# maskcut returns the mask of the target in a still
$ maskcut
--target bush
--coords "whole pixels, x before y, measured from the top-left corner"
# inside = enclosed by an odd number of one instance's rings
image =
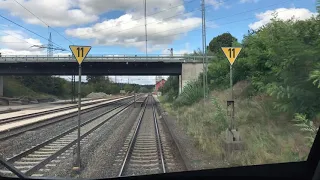
[[[16,79],[11,77],[4,77],[4,96],[9,97],[20,97],[24,96],[32,98],[41,98],[54,97],[51,95],[49,95],[45,93],[42,93],[36,92],[32,89],[24,85]]]
[[[314,139],[318,130],[319,129],[315,127],[313,123],[313,121],[308,120],[305,115],[297,113],[296,113],[293,120],[294,124],[294,126],[298,127],[301,132],[305,134],[306,143],[310,149],[314,141]]]
[[[194,103],[199,101],[203,96],[204,90],[202,84],[201,85],[200,81],[191,81],[184,87],[182,92],[175,101],[174,104],[178,106],[190,105]]]

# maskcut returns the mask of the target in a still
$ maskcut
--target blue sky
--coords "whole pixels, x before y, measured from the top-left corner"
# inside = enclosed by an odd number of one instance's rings
[[[60,46],[68,50],[68,46],[72,43],[79,45],[92,45],[90,55],[123,54],[145,54],[144,6],[142,0],[124,0],[120,1],[110,0],[8,0],[0,0],[0,14],[5,17],[42,36],[42,38],[0,17],[0,52],[4,55],[35,55],[46,54],[46,51],[29,47],[33,45],[44,45],[48,43],[49,31],[52,35],[52,39],[56,46]],[[228,31],[240,41],[249,29],[256,29],[269,22],[273,12],[277,12],[280,19],[288,19],[294,16],[298,19],[307,19],[315,14],[315,0],[206,0],[206,17],[207,45],[213,37]],[[148,54],[169,54],[168,48],[174,48],[174,54],[181,54],[190,52],[201,47],[201,21],[200,0],[147,0]],[[155,80],[149,77],[132,77],[134,82],[150,84]],[[67,52],[56,51],[53,53],[63,55],[71,52]],[[48,29],[47,25],[53,27]]]

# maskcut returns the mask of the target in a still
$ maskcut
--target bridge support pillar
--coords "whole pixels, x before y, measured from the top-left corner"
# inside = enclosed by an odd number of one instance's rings
[[[188,83],[188,82],[193,81],[198,79],[201,72],[202,74],[203,70],[203,64],[201,63],[183,63],[182,66],[182,71],[180,76],[179,74],[179,94],[181,93],[183,89]]]
[[[4,89],[3,91],[4,87],[3,76],[0,76],[0,94],[1,98],[4,94],[3,95]]]

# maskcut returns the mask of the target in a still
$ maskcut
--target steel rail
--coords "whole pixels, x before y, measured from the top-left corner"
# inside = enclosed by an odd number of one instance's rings
[[[74,113],[66,114],[52,118],[50,118],[47,120],[39,122],[29,124],[24,126],[18,127],[9,131],[6,131],[0,132],[0,141],[3,141],[8,139],[19,135],[25,132],[32,130],[38,129],[52,124],[57,123],[64,120],[77,116],[77,112],[72,112]],[[111,105],[120,101],[126,100],[133,97],[130,96],[130,97],[116,101],[106,104],[92,107],[81,111],[81,114],[84,114],[96,109],[98,109],[105,106]],[[5,134],[8,134],[8,132],[12,133],[8,135]],[[14,131],[16,132],[11,132]]]
[[[13,163],[18,160],[23,158],[44,147],[49,144],[54,142],[77,130],[77,127],[74,127],[42,143],[23,152],[15,156],[8,159],[6,160],[10,163]],[[119,108],[121,108],[119,111],[112,115],[95,126],[80,136],[81,140],[87,136],[95,130],[101,126],[114,117],[122,112],[135,102],[131,101],[130,102],[124,105],[123,104],[109,110],[101,114],[96,116],[88,121],[85,122],[81,124],[81,127],[92,122],[97,119]],[[33,174],[50,162],[50,161],[54,159],[60,155],[74,145],[77,141],[77,139],[74,139],[73,141],[64,146],[54,153],[50,155],[45,159],[26,171],[25,174],[29,176]]]
[[[76,127],[71,128],[60,134],[48,140],[43,142],[38,145],[27,150],[23,152],[8,159],[6,160],[11,163],[20,159],[28,154],[29,154],[39,149],[64,136],[72,132],[73,131],[77,130],[78,126],[74,126]],[[81,127],[103,116],[118,108],[123,106],[123,104],[120,105],[115,107],[94,117],[87,121],[82,123],[81,126]],[[128,102],[130,103],[127,103],[126,107],[130,105],[133,102]]]
[[[136,126],[133,134],[130,140],[129,145],[127,149],[126,154],[122,163],[120,170],[118,174],[118,177],[121,177],[123,175],[125,168],[126,168],[132,153],[138,136],[138,132],[140,128],[142,120],[144,116],[147,105],[148,100],[150,99],[151,100],[152,104],[153,117],[154,121],[156,137],[158,153],[160,157],[161,164],[161,168],[163,173],[166,173],[165,163],[164,158],[164,154],[161,142],[160,133],[158,124],[156,116],[156,112],[154,106],[154,102],[152,101],[153,97],[152,96],[149,98],[149,95],[147,99],[146,97],[146,101],[143,110],[142,108],[142,113],[140,114],[138,122]]]
[[[60,108],[49,110],[44,111],[31,114],[16,116],[17,117],[12,117],[4,119],[0,119],[0,125],[17,121],[25,119],[30,118],[36,117],[49,114],[52,113],[58,112],[63,110],[67,110],[78,107],[76,106],[78,105],[73,105],[71,106]],[[99,101],[97,102],[93,102],[87,103],[82,105],[83,107],[103,102],[104,101]],[[115,100],[113,99],[109,99],[105,101],[111,100]]]
[[[153,99],[152,108],[153,112],[153,116],[155,127],[156,136],[158,144],[158,152],[160,156],[161,164],[162,169],[163,173],[166,173],[166,171],[164,159],[164,154],[162,146],[160,134],[159,129],[158,123],[156,115],[155,106],[154,108],[155,104],[154,98],[151,99]]]
[[[141,113],[140,114],[139,119],[134,131],[132,138],[131,137],[130,142],[124,159],[121,166],[120,170],[118,174],[119,177],[122,176],[124,169],[132,152],[134,143],[135,143],[137,136],[138,133],[137,133],[140,127],[141,122],[144,116],[144,115],[147,105],[146,101],[147,102],[148,102],[149,96],[145,99],[144,106]]]

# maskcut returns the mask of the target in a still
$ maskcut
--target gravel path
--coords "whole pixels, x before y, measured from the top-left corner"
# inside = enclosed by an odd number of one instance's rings
[[[72,127],[74,127],[77,123],[77,117],[73,117],[45,127],[35,130],[26,132],[20,135],[1,142],[0,143],[0,154],[7,158],[19,153],[24,150],[29,148],[57,135]],[[82,114],[81,118],[81,122],[84,122],[95,116],[113,108],[119,105],[120,104],[116,103],[111,105],[94,110],[84,114]],[[126,100],[122,102],[128,102],[128,100]]]

